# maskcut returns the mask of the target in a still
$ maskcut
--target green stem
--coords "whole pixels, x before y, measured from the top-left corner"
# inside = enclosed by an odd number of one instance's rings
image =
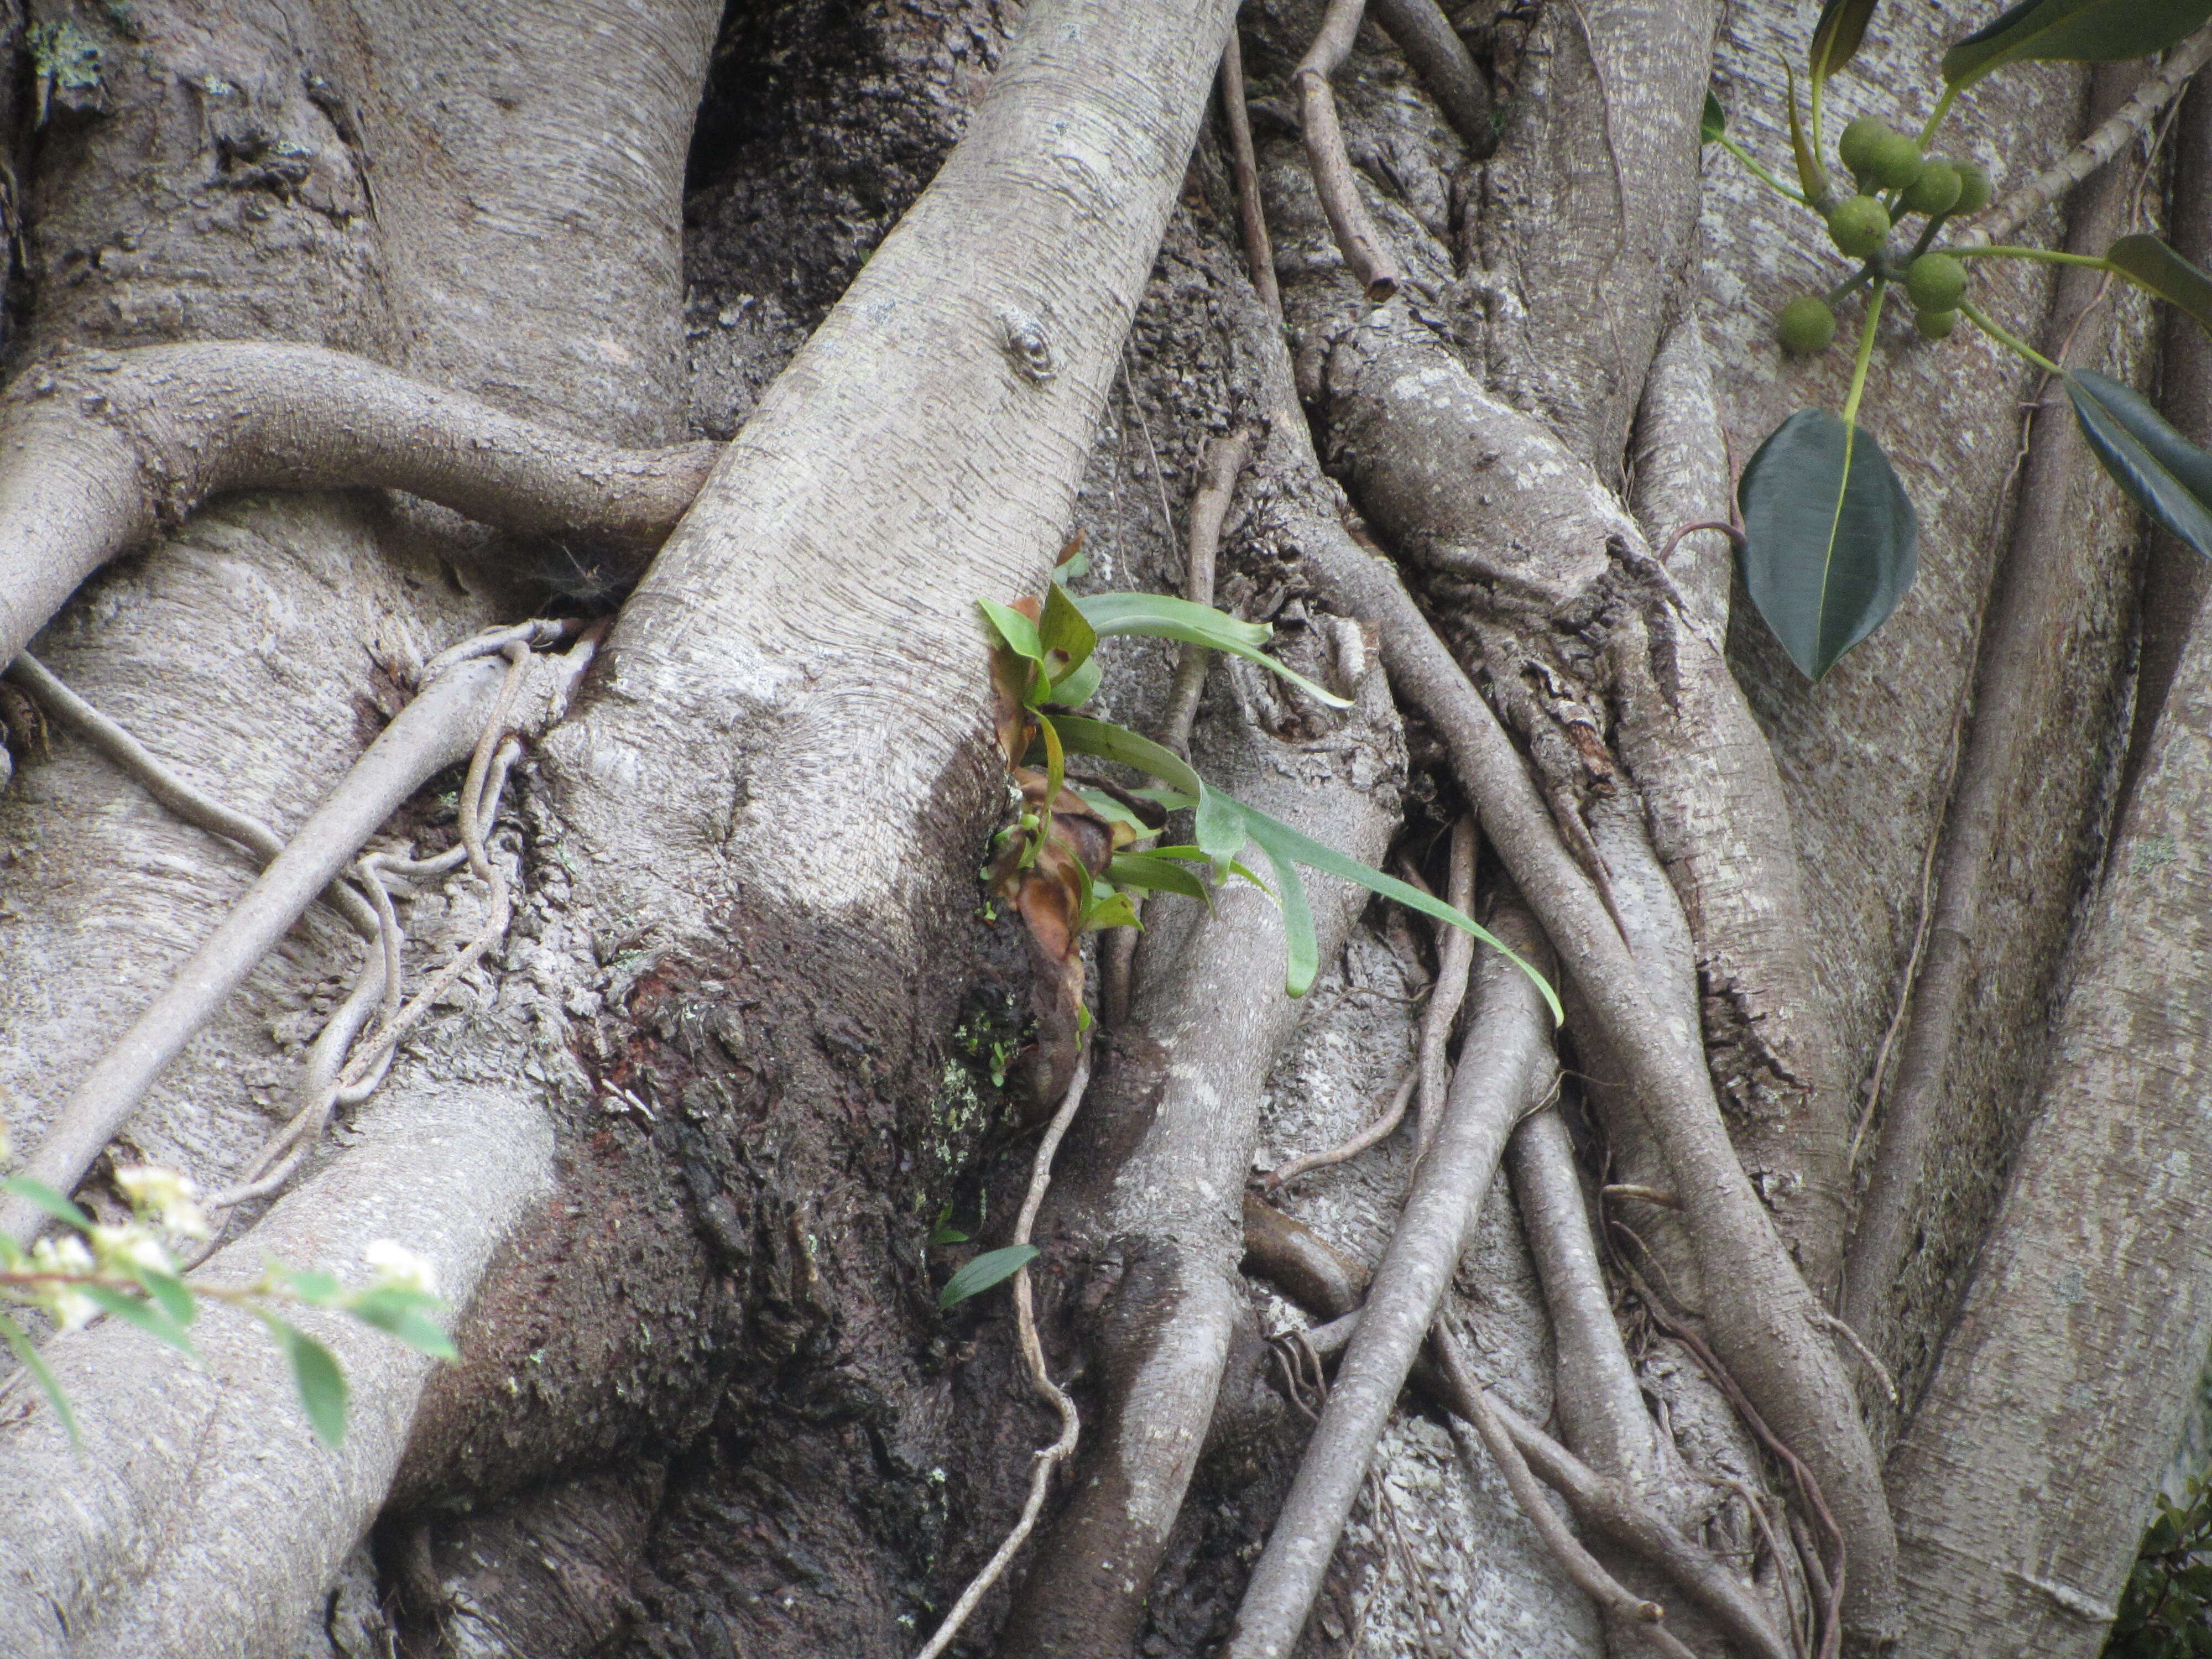
[[[1716,141],[1759,179],[1790,199],[1802,204],[1809,204],[1803,193],[1790,186],[1761,164],[1732,137],[1724,133],[1717,136]]]
[[[1919,135],[1919,143],[1924,152],[1934,134],[1948,113],[1958,94],[1964,89],[1964,82],[1948,86]]]
[[[1944,223],[1950,216],[1950,210],[1946,210],[1943,213],[1929,216],[1924,223],[1923,230],[1905,260],[1906,264],[1928,251]]]
[[[1972,302],[1962,301],[1959,308],[1968,319],[1986,334],[2051,375],[2064,375],[2063,368],[1990,318]]]
[[[2081,255],[2056,251],[2010,245],[1991,245],[1978,246],[1965,246],[1945,250],[1961,259],[1990,257],[2033,260],[2059,264],[2075,265],[2108,270],[2112,269],[2108,260],[2103,257]]]
[[[1876,273],[1871,262],[1863,264],[1850,276],[1835,285],[1826,295],[1826,301],[1832,307],[1874,279]]]
[[[1886,283],[1877,277],[1875,282],[1854,366],[1852,380],[1842,412],[1842,420],[1847,427],[1854,424],[1868,376],[1875,337],[1886,294]]]

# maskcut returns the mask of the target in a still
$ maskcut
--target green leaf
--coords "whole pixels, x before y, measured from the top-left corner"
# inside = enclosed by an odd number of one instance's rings
[[[1009,1278],[1042,1254],[1034,1244],[1022,1244],[981,1253],[955,1273],[939,1293],[939,1305],[945,1310]]]
[[[91,1217],[66,1196],[44,1183],[27,1176],[10,1176],[0,1180],[0,1191],[25,1198],[51,1216],[81,1231],[88,1231],[93,1224]]]
[[[374,1328],[380,1329],[418,1352],[445,1361],[458,1362],[459,1352],[450,1335],[428,1316],[446,1305],[438,1298],[421,1291],[388,1285],[374,1287],[356,1295],[343,1304],[344,1310]]]
[[[2151,294],[2176,306],[2209,332],[2212,332],[2212,277],[2156,237],[2138,234],[2122,237],[2107,250],[2106,260],[2117,271]]]
[[[1147,593],[1109,592],[1075,600],[1100,638],[1122,635],[1146,635],[1230,652],[1264,666],[1328,706],[1342,709],[1352,703],[1299,674],[1259,648],[1273,636],[1268,624],[1243,623],[1215,609],[1170,596]]]
[[[2092,371],[2080,371],[2066,375],[2066,389],[2085,438],[2113,481],[2143,510],[2201,556],[2212,559],[2212,458],[2188,443],[2137,392]]]
[[[1878,0],[1825,0],[1813,34],[1809,60],[1812,76],[1817,82],[1842,69],[1856,52]]]
[[[1490,932],[1450,904],[1315,841],[1279,821],[1248,805],[1242,807],[1252,839],[1280,866],[1285,859],[1343,879],[1464,931],[1509,957],[1540,991],[1558,1024],[1564,1023],[1564,1012],[1554,989],[1534,967]],[[1292,900],[1290,892],[1281,895],[1287,920]]]
[[[1036,635],[1045,653],[1048,673],[1055,681],[1086,664],[1096,647],[1097,635],[1079,605],[1055,580],[1048,586]]]
[[[344,1288],[333,1275],[317,1270],[293,1270],[272,1261],[264,1261],[264,1268],[273,1279],[283,1285],[303,1303],[312,1306],[326,1306],[343,1300],[346,1295]]]
[[[1917,520],[1910,500],[1873,435],[1823,410],[1801,410],[1768,436],[1744,470],[1739,491],[1744,520],[1743,571],[1753,604],[1801,672],[1815,683],[1888,616],[1914,580],[1917,567]]]
[[[1706,94],[1701,116],[1700,129],[1701,146],[1715,142],[1724,134],[1726,128],[1726,112],[1715,94],[1709,88]]]
[[[1041,715],[1037,721],[1039,738],[1045,749],[1047,760],[1047,785],[1043,799],[1045,811],[1049,812],[1057,804],[1060,792],[1065,781],[1065,752],[1061,738],[1054,720]]]
[[[1210,863],[1202,850],[1194,845],[1158,847],[1149,850],[1158,856],[1177,859],[1192,863]],[[1248,866],[1233,860],[1229,867],[1229,876],[1245,882],[1273,899],[1273,891]]]
[[[349,1388],[335,1358],[323,1344],[276,1316],[264,1313],[261,1316],[283,1348],[291,1367],[302,1405],[315,1435],[329,1448],[341,1445],[345,1431]]]
[[[1238,805],[1224,795],[1210,789],[1199,797],[1194,826],[1197,844],[1202,854],[1210,860],[1215,882],[1225,879],[1231,864],[1249,839],[1244,813]]]
[[[1118,854],[1109,861],[1105,873],[1109,880],[1121,886],[1172,892],[1212,905],[1211,891],[1197,875],[1171,856],[1158,852]]]
[[[2145,57],[2181,40],[2212,18],[2212,0],[2021,0],[1985,27],[1952,46],[1942,60],[1942,76],[1948,84],[1961,86],[2008,64],[2024,61],[2112,62]]]
[[[1051,683],[1048,696],[1043,700],[1072,708],[1079,708],[1095,694],[1103,677],[1103,666],[1095,654]]]
[[[76,1288],[107,1313],[134,1326],[197,1361],[197,1352],[182,1326],[158,1305],[111,1286],[84,1283]]]
[[[1122,801],[1103,790],[1071,784],[1066,787],[1067,792],[1083,803],[1092,813],[1110,823],[1127,825],[1140,841],[1158,833],[1155,829]]]
[[[1189,764],[1164,746],[1118,725],[1079,715],[1063,715],[1054,718],[1058,735],[1066,752],[1108,758],[1164,781],[1185,795],[1201,803],[1211,792]]]
[[[189,1326],[196,1318],[198,1309],[197,1299],[181,1279],[173,1275],[142,1267],[131,1268],[131,1274],[179,1327]]]
[[[1785,64],[1788,124],[1795,167],[1802,192],[1808,202],[1820,204],[1823,212],[1829,199],[1827,174],[1807,133],[1799,108],[1794,67]]]
[[[1317,939],[1307,893],[1291,855],[1285,848],[1262,837],[1259,842],[1274,872],[1285,939],[1285,994],[1292,998],[1302,997],[1311,987],[1319,967]]]
[[[1098,885],[1096,896],[1086,900],[1080,922],[1080,931],[1099,931],[1115,927],[1141,927],[1141,921],[1130,898],[1103,883]]]
[[[1021,657],[1042,665],[1044,659],[1044,649],[1039,636],[1037,625],[1019,611],[988,599],[981,599],[978,603],[987,619],[1008,647]]]
[[[11,1316],[0,1312],[0,1336],[35,1380],[57,1413],[73,1446],[82,1444],[77,1421],[58,1382],[28,1336]]]

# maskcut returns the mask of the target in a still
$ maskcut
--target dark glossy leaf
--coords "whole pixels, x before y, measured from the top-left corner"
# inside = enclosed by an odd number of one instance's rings
[[[2154,295],[2175,305],[2209,332],[2212,332],[2212,276],[2190,262],[2158,238],[2141,234],[2122,237],[2107,250],[2106,259],[2121,274]]]
[[[1352,703],[1287,667],[1260,649],[1273,635],[1267,624],[1243,623],[1212,608],[1170,596],[1135,592],[1109,592],[1075,600],[1100,637],[1124,635],[1144,635],[1203,646],[1242,656],[1265,667],[1329,707],[1347,708]]]
[[[1959,41],[1947,52],[1941,66],[1944,81],[1954,85],[1969,82],[2006,64],[2025,61],[2112,62],[2145,57],[2181,40],[2212,18],[2212,0],[2021,0],[1983,28]]]
[[[317,1437],[328,1447],[337,1448],[344,1437],[349,1389],[336,1359],[324,1345],[283,1320],[264,1313],[263,1320],[282,1346],[289,1363],[304,1410]]]
[[[87,1284],[78,1287],[83,1295],[109,1314],[136,1327],[197,1361],[199,1357],[185,1329],[161,1308],[150,1302],[111,1286]]]
[[[1886,620],[1914,580],[1917,568],[1917,520],[1910,500],[1872,434],[1821,409],[1794,413],[1766,439],[1745,469],[1740,487],[1746,539],[1741,556],[1746,581],[1754,605],[1802,672],[1817,683],[1846,652]]]
[[[2212,457],[2188,444],[2138,393],[2101,375],[2083,370],[2066,376],[2067,390],[2084,436],[2108,474],[2138,506],[2201,556],[2212,559]]]
[[[1009,1278],[1042,1254],[1038,1248],[1030,1243],[987,1251],[976,1256],[955,1273],[939,1293],[940,1308],[947,1309]]]
[[[0,1312],[0,1338],[31,1374],[56,1413],[73,1445],[82,1444],[78,1425],[64,1393],[31,1340],[11,1316]]]
[[[1813,34],[1809,59],[1811,72],[1818,79],[1841,70],[1856,52],[1878,0],[1825,0]]]
[[[1700,122],[1700,144],[1710,144],[1722,137],[1726,130],[1726,114],[1716,94],[1710,88],[1705,95]]]
[[[93,1224],[90,1217],[68,1197],[42,1182],[27,1176],[11,1176],[0,1180],[0,1191],[25,1198],[53,1218],[81,1231],[88,1231]]]

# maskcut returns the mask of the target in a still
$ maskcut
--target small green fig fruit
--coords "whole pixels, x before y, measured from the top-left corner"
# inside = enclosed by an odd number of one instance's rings
[[[1856,178],[1866,177],[1872,172],[1872,151],[1880,141],[1895,136],[1888,124],[1873,116],[1862,116],[1848,123],[1838,143],[1838,156],[1845,168]]]
[[[1934,216],[1951,210],[1963,192],[1963,180],[1958,168],[1944,157],[1932,156],[1925,159],[1911,184],[1905,189],[1901,202],[1908,211]]]
[[[1922,165],[1922,154],[1917,142],[1907,135],[1893,132],[1882,137],[1871,148],[1869,173],[1885,189],[1903,190],[1915,180]]]
[[[1891,227],[1888,212],[1879,200],[1870,195],[1857,195],[1841,202],[1831,213],[1826,222],[1832,243],[1846,256],[1864,260],[1879,252],[1887,241]]]
[[[1964,295],[1966,283],[1966,268],[1959,259],[1944,252],[1924,253],[1913,261],[1906,274],[1905,289],[1916,309],[1924,313],[1944,313],[1955,311]]]
[[[1807,295],[1793,299],[1782,308],[1778,317],[1778,336],[1784,350],[1795,356],[1812,356],[1825,350],[1832,343],[1838,327],[1832,307],[1820,296]]]
[[[1992,184],[1987,171],[1978,163],[1962,161],[1954,163],[1961,179],[1961,192],[1951,209],[1952,216],[1962,217],[1978,213],[1988,205],[1992,195]]]
[[[1932,341],[1946,338],[1952,333],[1959,319],[1959,313],[1954,309],[1936,311],[1919,311],[1915,317],[1915,327],[1923,337]]]

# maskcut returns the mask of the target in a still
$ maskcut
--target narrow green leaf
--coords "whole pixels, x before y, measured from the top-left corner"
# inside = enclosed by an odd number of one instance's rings
[[[2101,375],[2083,370],[2065,377],[2068,393],[2084,436],[2108,474],[2140,507],[2201,556],[2212,559],[2212,457],[2188,444],[2138,393]]]
[[[1094,814],[1109,823],[1127,825],[1138,839],[1146,839],[1158,832],[1126,804],[1104,790],[1070,783],[1066,792],[1079,800]]]
[[[1039,1249],[1031,1243],[986,1251],[974,1258],[954,1273],[939,1293],[940,1308],[947,1309],[1009,1278],[1042,1254]]]
[[[969,1242],[971,1236],[967,1232],[941,1219],[929,1232],[927,1242],[932,1246],[945,1246]]]
[[[1100,931],[1116,927],[1141,927],[1141,921],[1130,898],[1103,883],[1098,885],[1096,896],[1086,900],[1081,920],[1081,931]]]
[[[1275,874],[1286,946],[1285,994],[1292,998],[1302,997],[1310,990],[1319,968],[1317,939],[1309,900],[1291,854],[1265,837],[1258,841]]]
[[[2212,332],[2212,277],[2156,237],[2138,234],[2122,237],[2107,250],[2106,261],[2123,276],[2154,295],[2176,306],[2209,332]]]
[[[10,1316],[0,1312],[0,1336],[35,1380],[60,1420],[73,1446],[82,1444],[78,1425],[64,1391],[29,1337]]]
[[[1057,804],[1060,792],[1065,781],[1065,751],[1061,738],[1054,720],[1041,715],[1037,720],[1039,738],[1046,750],[1047,763],[1047,787],[1044,797],[1045,811],[1048,812]]]
[[[2025,61],[2114,62],[2148,56],[2179,41],[2212,18],[2212,0],[2020,0],[1984,27],[1960,40],[1946,52],[1942,63],[1942,79],[1953,86],[1963,85],[2008,64]]]
[[[1243,809],[1251,836],[1272,859],[1285,859],[1343,879],[1457,927],[1508,956],[1540,991],[1558,1024],[1564,1023],[1564,1011],[1553,988],[1534,967],[1490,932],[1454,906],[1317,842],[1248,805]],[[1282,895],[1286,915],[1291,905],[1290,894]]]
[[[1101,638],[1121,635],[1144,635],[1202,646],[1242,656],[1265,667],[1328,706],[1340,708],[1352,707],[1350,702],[1299,674],[1259,648],[1273,636],[1268,624],[1243,623],[1215,609],[1170,596],[1147,593],[1109,592],[1075,600]]]
[[[987,619],[1008,647],[1018,655],[1042,665],[1044,661],[1044,650],[1039,636],[1036,624],[1021,612],[988,599],[981,599],[978,603]]]
[[[1856,52],[1878,0],[1825,0],[1813,36],[1809,58],[1812,76],[1818,81],[1842,69]]]
[[[1917,573],[1917,521],[1911,501],[1873,435],[1821,409],[1794,413],[1766,439],[1745,469],[1740,487],[1746,538],[1741,556],[1746,580],[1754,605],[1802,672],[1814,682],[1891,614]]]
[[[1164,746],[1118,725],[1081,715],[1054,716],[1058,735],[1066,752],[1110,759],[1163,781],[1194,800],[1202,802],[1210,791],[1190,764]]]
[[[410,1347],[439,1359],[454,1363],[459,1357],[451,1336],[428,1316],[444,1305],[437,1297],[392,1286],[380,1286],[359,1293],[343,1304],[344,1310],[374,1328],[386,1333]]]
[[[1231,865],[1249,839],[1244,813],[1238,805],[1218,792],[1210,790],[1200,795],[1193,823],[1197,843],[1202,854],[1211,861],[1214,881],[1225,879]]]
[[[197,1352],[182,1326],[158,1305],[111,1286],[87,1284],[77,1287],[83,1295],[107,1313],[134,1326],[197,1361]]]
[[[303,1408],[318,1438],[333,1449],[343,1443],[345,1431],[349,1388],[335,1358],[323,1344],[276,1316],[264,1313],[261,1316],[283,1348],[290,1364]]]
[[[1119,854],[1109,861],[1106,872],[1108,879],[1121,886],[1172,892],[1212,905],[1211,891],[1199,876],[1170,856],[1158,852]]]
[[[53,1218],[82,1231],[89,1231],[93,1224],[91,1217],[66,1196],[44,1183],[27,1176],[10,1176],[0,1180],[0,1190],[25,1198]]]
[[[1824,206],[1830,200],[1826,173],[1804,126],[1798,101],[1794,67],[1785,64],[1788,125],[1796,169],[1802,193],[1808,202]]]
[[[1714,92],[1710,89],[1706,93],[1701,117],[1700,128],[1701,145],[1712,143],[1720,138],[1726,131],[1726,112]]]
[[[190,1289],[179,1278],[149,1268],[133,1267],[130,1275],[146,1289],[149,1296],[179,1327],[189,1326],[198,1316],[198,1305]]]
[[[1036,635],[1046,655],[1048,672],[1055,681],[1088,662],[1096,647],[1097,635],[1079,605],[1055,580],[1048,586]]]

